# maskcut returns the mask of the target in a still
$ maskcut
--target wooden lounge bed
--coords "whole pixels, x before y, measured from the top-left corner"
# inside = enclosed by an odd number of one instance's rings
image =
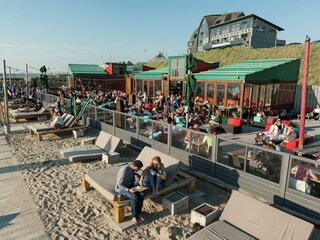
[[[31,135],[36,135],[38,141],[42,141],[43,139],[43,135],[49,134],[53,133],[54,134],[66,133],[71,132],[74,130],[77,130],[84,129],[86,126],[83,125],[79,126],[68,127],[60,129],[54,129],[54,127],[46,125],[47,124],[33,124],[35,125],[30,125],[28,126],[30,134]],[[65,125],[68,125],[68,122],[72,121],[74,117],[72,115],[68,114],[65,114],[61,117],[64,119]]]
[[[115,201],[115,188],[117,176],[119,170],[122,166],[88,172],[82,179],[82,185],[85,191],[89,190],[90,187],[92,187],[100,193],[111,203],[114,208],[114,213],[115,221],[118,223],[125,221],[125,207],[130,205],[130,201],[126,200],[119,202]],[[164,182],[164,186],[159,192],[160,195],[163,195],[185,186],[188,192],[193,192],[195,189],[195,178],[185,173],[179,172],[180,167],[182,166],[182,162],[170,156],[148,147],[145,147],[141,152],[137,158],[137,160],[141,160],[145,168],[149,164],[153,156],[160,156],[163,164],[165,165],[168,177],[168,179]],[[145,196],[146,199],[153,196],[147,192]]]
[[[19,111],[18,109],[14,110],[10,110],[10,114],[11,118],[16,119],[14,120],[19,121],[19,119],[31,119],[39,117],[47,117],[51,116],[51,113],[47,110],[44,108],[42,108],[38,111]]]
[[[23,104],[19,103],[21,104],[10,104],[8,105],[8,109],[12,109],[15,110],[13,109],[24,108],[33,108],[35,105],[35,103],[27,103]]]
[[[114,153],[116,150],[118,146],[121,141],[121,139],[111,135],[111,134],[101,131],[99,135],[96,139],[94,138],[87,139],[83,141],[82,142],[82,146],[76,146],[69,148],[62,149],[60,150],[60,154],[67,159],[72,162],[76,162],[78,161],[85,160],[102,159],[103,154],[107,155],[110,153]],[[92,143],[95,139],[95,144],[86,145],[86,142],[90,142]]]

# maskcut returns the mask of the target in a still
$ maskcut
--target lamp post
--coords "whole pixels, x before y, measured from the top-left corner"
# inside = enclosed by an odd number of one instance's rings
[[[3,110],[4,112],[4,130],[5,134],[10,134],[9,118],[8,105],[8,95],[6,83],[6,62],[7,61],[3,60],[3,85],[4,99],[4,103],[5,109]]]

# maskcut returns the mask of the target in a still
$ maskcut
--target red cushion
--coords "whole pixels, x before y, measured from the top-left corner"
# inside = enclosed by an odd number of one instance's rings
[[[229,126],[230,125],[237,126],[241,126],[242,124],[242,120],[241,119],[233,118],[229,118],[228,121]]]
[[[297,138],[293,140],[288,142],[289,143],[283,142],[282,145],[284,146],[289,150],[291,150],[298,147],[299,143],[299,138]],[[307,135],[309,134],[304,134],[304,144],[307,143],[309,143],[313,141],[314,140],[313,136]]]
[[[283,127],[284,125],[285,127],[286,123],[290,120],[282,120]]]
[[[272,124],[268,124],[268,122],[265,127],[265,131],[269,131]]]
[[[145,108],[149,109],[150,108],[152,107],[151,104],[145,104]]]
[[[267,124],[273,124],[275,122],[275,118],[268,118],[267,120]]]

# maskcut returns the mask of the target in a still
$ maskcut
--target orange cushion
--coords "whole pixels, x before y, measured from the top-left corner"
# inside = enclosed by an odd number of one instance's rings
[[[275,118],[268,118],[267,120],[267,124],[273,124],[275,122]]]

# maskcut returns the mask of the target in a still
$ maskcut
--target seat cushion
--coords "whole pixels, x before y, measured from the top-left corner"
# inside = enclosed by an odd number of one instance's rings
[[[144,165],[142,170],[148,166],[151,162],[153,157],[158,156],[161,158],[161,161],[164,165],[166,170],[167,176],[167,180],[164,181],[164,186],[169,186],[172,182],[181,166],[182,166],[182,162],[168,155],[156,150],[149,147],[144,147],[137,158],[137,160],[138,160],[142,161],[143,165]]]
[[[114,200],[115,193],[115,189],[117,178],[118,173],[120,169],[123,166],[119,166],[117,167],[113,167],[111,168],[98,170],[90,172],[85,175],[87,182],[104,196],[111,200]]]
[[[237,228],[228,223],[224,221],[218,221],[211,224],[194,234],[189,238],[187,239],[194,240],[211,239],[213,240],[218,239],[239,240],[253,240],[257,238],[255,238]]]
[[[248,195],[237,191],[232,191],[232,194],[219,220],[221,221],[225,221],[239,228],[245,232],[259,239],[290,239],[294,240],[305,239],[309,239],[313,232],[314,226],[306,221],[300,219],[277,209]]]
[[[98,159],[102,159],[102,155],[106,153],[105,151],[98,147],[94,145],[87,145],[83,146],[77,146],[60,150],[60,154],[67,159],[69,159],[69,161],[74,162],[87,160]]]

